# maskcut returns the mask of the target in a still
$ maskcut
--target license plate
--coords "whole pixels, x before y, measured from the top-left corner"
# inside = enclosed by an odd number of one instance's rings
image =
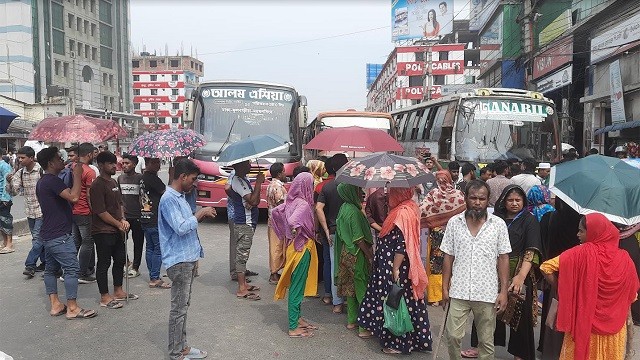
[[[198,196],[207,196],[207,192],[205,191],[198,191]]]

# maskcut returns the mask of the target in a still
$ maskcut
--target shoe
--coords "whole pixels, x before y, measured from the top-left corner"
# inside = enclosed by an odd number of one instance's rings
[[[23,272],[23,275],[25,275],[30,279],[34,277],[36,272],[34,268],[26,267],[25,268]]]
[[[78,278],[78,283],[81,284],[87,284],[91,283],[96,282],[96,278],[90,275],[88,276],[86,276]]]
[[[127,272],[126,275],[128,278],[134,278],[140,275],[139,271],[134,269],[132,269]]]
[[[45,264],[43,263],[39,264],[41,265],[36,266],[35,271],[38,272],[43,272],[45,269]]]

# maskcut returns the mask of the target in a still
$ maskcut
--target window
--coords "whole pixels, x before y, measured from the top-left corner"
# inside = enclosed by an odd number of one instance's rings
[[[77,19],[76,17],[76,22],[77,24],[76,29],[79,33],[81,31],[82,27],[82,19],[78,17]]]
[[[82,43],[78,42],[77,45],[77,57],[81,57],[83,53],[84,48]]]
[[[55,75],[60,75],[60,68],[61,62],[59,60],[55,60],[55,64],[54,67],[55,71]]]
[[[170,61],[170,67],[174,67],[174,68],[179,66],[179,60],[173,59],[171,60]]]
[[[99,20],[105,23],[110,24],[112,23],[111,8],[112,5],[108,2],[103,0],[100,0],[99,5]]]
[[[433,78],[433,84],[436,85],[445,85],[445,75],[434,75]]]
[[[110,109],[113,109],[114,107],[114,97],[110,97],[109,99],[110,103]]]
[[[100,26],[100,44],[105,46],[112,47],[112,30],[111,26],[101,23]]]
[[[405,129],[403,132],[403,140],[408,140],[412,139],[412,137],[414,130],[414,125],[416,121],[416,119],[417,111],[413,111],[409,113],[408,118],[406,122]]]
[[[442,132],[442,127],[448,107],[447,103],[443,105],[433,109],[437,111],[433,120],[432,126],[430,127],[431,133],[430,139],[435,140],[433,141],[438,141]]]
[[[113,65],[112,56],[112,50],[103,46],[101,46],[100,51],[100,62],[102,67],[105,67],[111,69]]]
[[[190,63],[192,70],[194,67],[194,63],[192,60]]]
[[[103,99],[104,103],[104,107],[107,108],[108,106],[108,96],[104,96]]]
[[[103,73],[102,80],[102,85],[105,86],[106,86],[107,82],[107,74],[105,73]]]
[[[51,5],[51,16],[52,26],[55,28],[62,30],[64,29],[64,9],[62,4],[57,4],[59,3],[52,2]]]
[[[422,76],[409,76],[409,86],[412,87],[419,86],[423,86],[424,84]]]
[[[157,75],[150,75],[150,80],[153,81],[157,81]]]
[[[166,123],[166,119],[163,117],[159,118],[158,119],[158,123],[160,124],[164,124]]]
[[[172,95],[177,95],[175,96],[179,95],[179,89],[172,89]]]
[[[85,44],[85,51],[84,55],[86,59],[88,59],[90,54],[91,48],[89,45]]]
[[[150,106],[151,104],[151,109],[156,110],[158,107],[158,103],[151,103]]]
[[[423,132],[423,130],[426,124],[426,122],[428,115],[428,109],[421,109],[417,111],[417,113],[412,132],[411,137],[412,140],[420,139],[421,137],[420,136]]]
[[[83,32],[86,34],[90,33],[89,32],[89,21],[85,20],[84,19],[83,26],[84,24],[83,28]]]
[[[87,6],[87,0],[83,0],[82,6],[85,10]]]
[[[425,62],[425,53],[423,52],[416,52],[415,55],[415,61],[418,62]]]
[[[140,108],[140,103],[134,103],[134,110],[139,110]]]
[[[133,92],[134,95],[140,95],[140,89],[134,89]]]
[[[114,77],[111,73],[109,76],[109,87],[113,88],[114,86]]]
[[[69,42],[69,51],[74,52],[75,50],[75,41],[70,39]]]
[[[97,24],[91,23],[91,37],[95,37],[96,27],[97,29],[96,25]]]
[[[63,76],[66,77],[68,76],[69,67],[69,63],[65,62],[63,64]]]
[[[140,76],[138,75],[133,75],[133,81],[140,81]]]
[[[74,15],[69,13],[68,16],[68,27],[72,29],[75,23],[75,17]]]
[[[171,75],[171,81],[178,81],[179,76],[177,75]]]
[[[95,9],[96,1],[94,0],[90,0],[90,11],[93,13],[95,13]]]
[[[53,28],[52,37],[53,49],[52,49],[54,53],[61,55],[65,55],[65,33],[62,31]]]
[[[151,89],[150,91],[151,95],[158,95],[158,90],[156,89]]]
[[[439,54],[439,61],[449,60],[449,52],[447,51],[441,51],[437,54]]]
[[[180,104],[178,103],[172,103],[172,109],[176,110],[180,109]]]
[[[152,66],[153,68],[157,67],[157,61],[155,60],[151,60],[149,63],[151,68]]]
[[[180,122],[180,118],[176,117],[172,117],[172,123],[175,124],[179,124]]]
[[[96,61],[97,57],[97,48],[93,47],[92,47],[92,51],[91,58],[93,61]]]
[[[133,60],[132,63],[132,67],[134,68],[138,68],[140,67],[140,63],[139,60]]]

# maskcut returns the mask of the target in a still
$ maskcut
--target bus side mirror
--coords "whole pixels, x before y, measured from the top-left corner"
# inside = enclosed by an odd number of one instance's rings
[[[307,100],[305,96],[301,96],[299,97],[298,118],[298,125],[300,128],[304,128],[307,126],[308,116],[307,104]]]
[[[185,109],[184,122],[192,124],[194,122],[195,112],[195,103],[193,99],[190,99],[185,101]]]

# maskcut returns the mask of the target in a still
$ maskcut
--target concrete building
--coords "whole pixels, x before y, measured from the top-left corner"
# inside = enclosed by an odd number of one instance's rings
[[[133,99],[134,113],[142,116],[145,127],[149,130],[170,128],[171,127],[183,127],[183,116],[185,108],[185,100],[188,99],[204,74],[203,62],[191,56],[157,56],[144,52],[137,56],[132,56],[133,91],[134,95]]]
[[[116,112],[130,112],[132,104],[131,77],[129,53],[129,0],[0,0],[0,42],[7,45],[0,49],[0,93],[26,103],[45,103],[52,97],[68,97],[76,109],[97,109]]]

